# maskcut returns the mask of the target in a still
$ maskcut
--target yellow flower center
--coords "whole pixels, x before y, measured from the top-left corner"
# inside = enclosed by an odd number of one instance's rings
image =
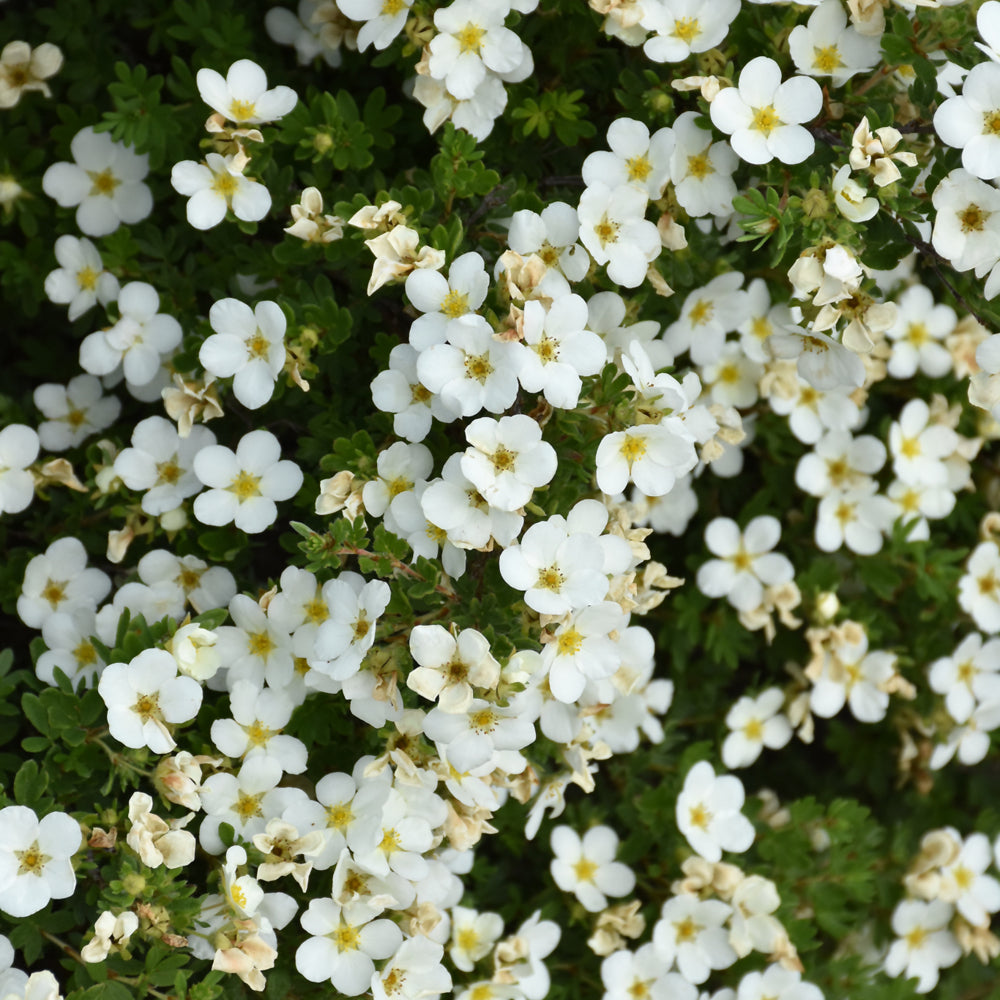
[[[918,457],[921,453],[920,443],[918,438],[904,438],[901,443],[900,450],[902,456],[910,459]]]
[[[677,942],[685,942],[690,941],[697,937],[698,933],[702,927],[694,921],[691,917],[685,917],[682,921],[674,922]]]
[[[532,348],[538,356],[541,362],[546,364],[554,361],[558,359],[558,347],[556,341],[547,337],[543,337],[538,343],[532,346]]]
[[[382,839],[379,844],[379,849],[385,853],[392,853],[400,849],[399,836],[395,829],[391,828],[384,831]]]
[[[212,184],[211,189],[229,201],[237,190],[238,184],[237,178],[228,172],[225,172],[216,174]]]
[[[975,204],[969,204],[965,209],[958,213],[959,220],[962,232],[966,233],[976,231],[982,231],[985,227],[985,223],[992,213],[985,211]]]
[[[352,870],[348,876],[344,879],[343,886],[343,893],[355,896],[361,896],[368,893],[368,877],[362,873],[356,870]]]
[[[194,589],[200,585],[200,579],[203,571],[194,570],[189,568],[184,568],[175,580],[186,593]]]
[[[740,378],[740,371],[739,366],[735,363],[731,362],[722,366],[719,371],[717,381],[729,384],[735,384],[739,382]]]
[[[682,17],[675,20],[674,28],[670,35],[689,45],[701,32],[699,21],[695,18],[689,17]]]
[[[328,826],[340,830],[344,830],[354,819],[354,815],[350,805],[343,803],[338,803],[334,805],[327,807],[326,811]]]
[[[465,369],[467,377],[484,384],[488,377],[493,373],[494,369],[487,354],[476,356],[467,356],[465,363]]]
[[[971,870],[964,866],[958,866],[954,872],[954,876],[955,882],[958,888],[963,891],[967,891],[972,885],[974,880],[974,876]]]
[[[86,416],[83,411],[76,409],[71,409],[63,419],[73,428],[79,428],[86,420]]]
[[[36,840],[26,849],[22,851],[13,851],[15,857],[18,861],[18,875],[32,874],[41,877],[45,863],[52,859],[42,852]]]
[[[90,192],[90,196],[100,195],[111,196],[121,181],[115,177],[110,168],[100,172],[87,171],[92,181],[92,187]]]
[[[813,47],[813,69],[822,74],[831,74],[836,69],[845,65],[841,58],[838,46],[835,44],[823,47]]]
[[[160,485],[164,484],[175,485],[181,477],[182,471],[176,461],[176,455],[167,461],[162,463],[157,463],[156,468],[158,477],[155,485]]]
[[[445,315],[451,319],[457,318],[465,314],[469,311],[468,306],[468,296],[456,290],[450,290],[442,301],[440,307],[440,311]]]
[[[584,882],[590,881],[599,867],[596,863],[582,856],[573,866],[574,873],[579,881]]]
[[[89,291],[95,290],[99,273],[90,267],[85,265],[77,274],[77,281],[79,286],[82,290]]]
[[[65,599],[65,583],[49,580],[41,593],[41,597],[48,601],[51,607],[55,608]]]
[[[263,794],[249,795],[241,791],[238,794],[237,801],[234,806],[234,811],[239,817],[242,822],[246,823],[249,819],[264,816],[260,804]]]
[[[140,718],[144,724],[152,719],[159,717],[158,698],[158,694],[141,694],[132,707],[132,709]]]
[[[242,470],[227,489],[236,495],[238,500],[242,503],[251,498],[261,495],[259,488],[260,478]]]
[[[73,651],[73,655],[76,660],[79,667],[81,668],[92,665],[97,662],[97,654],[93,644],[88,640],[82,639]]]
[[[635,181],[644,182],[652,171],[652,164],[645,155],[626,159],[627,176],[630,181]]]
[[[640,437],[626,434],[620,447],[620,452],[630,467],[646,454],[647,448],[644,440]]]
[[[255,102],[251,101],[233,100],[230,105],[230,110],[229,119],[237,123],[247,121],[255,116]]]
[[[781,120],[778,116],[776,111],[772,105],[768,105],[763,107],[753,109],[753,116],[750,128],[761,131],[767,138],[776,127],[782,124]]]
[[[326,603],[320,597],[316,597],[304,606],[305,616],[307,620],[316,624],[319,624],[328,619],[329,613],[329,609]]]
[[[919,347],[928,342],[931,338],[928,330],[925,324],[921,322],[910,323],[907,329],[906,338],[915,346]]]
[[[711,820],[711,814],[704,805],[698,804],[689,808],[689,820],[691,825],[706,831]]]
[[[707,154],[703,153],[689,156],[687,162],[687,173],[698,180],[702,180],[707,176],[715,172],[713,167]]]
[[[265,659],[277,648],[275,643],[267,631],[259,631],[261,632],[247,634],[247,647],[250,654],[255,657]]]
[[[499,445],[491,457],[492,463],[496,472],[500,473],[512,471],[516,463],[517,453],[507,449],[504,445]]]
[[[456,935],[456,943],[459,949],[466,951],[470,951],[476,948],[479,942],[479,936],[473,927],[463,927]]]
[[[431,392],[420,383],[411,385],[411,403],[422,404],[428,403],[431,398]]]
[[[231,900],[241,909],[245,909],[247,902],[247,898],[243,888],[237,885],[233,885],[230,891]]]
[[[365,639],[373,624],[366,618],[366,613],[362,610],[355,621],[353,628],[353,642],[359,642]]]
[[[742,729],[747,739],[757,742],[762,740],[763,734],[763,725],[760,720],[755,718],[750,720]]]
[[[491,733],[495,730],[498,718],[495,712],[487,708],[474,713],[469,717],[470,725],[476,731],[481,734]]]
[[[905,935],[905,939],[910,949],[920,949],[924,944],[927,937],[927,933],[925,929],[921,927],[916,927]]]
[[[354,951],[358,949],[360,942],[360,932],[354,927],[347,925],[342,925],[328,935],[339,952]]]
[[[1000,134],[1000,110],[994,110],[984,114],[983,119],[983,134]]]
[[[477,54],[481,51],[482,39],[486,32],[485,29],[469,21],[455,36],[458,43],[462,54],[472,52]]]
[[[557,648],[560,655],[574,655],[578,653],[582,647],[584,637],[575,627],[571,626],[560,634],[557,641]]]
[[[564,575],[559,571],[557,567],[553,566],[539,571],[536,587],[558,593],[565,581]]]
[[[394,498],[399,495],[413,488],[414,483],[404,477],[397,477],[388,481],[387,486],[390,499]]]
[[[259,720],[255,720],[249,727],[243,727],[248,737],[248,742],[251,747],[260,747],[266,745],[271,738],[279,733],[281,730],[272,730],[264,726]]]
[[[608,219],[606,213],[595,227],[595,232],[602,247],[617,240],[620,226]]]
[[[688,317],[691,325],[697,326],[707,322],[711,319],[714,312],[714,302],[699,299],[689,312]]]
[[[380,13],[381,16],[385,16],[392,17],[400,13],[406,6],[403,0],[384,0]]]
[[[270,346],[269,342],[262,332],[258,328],[247,342],[247,348],[250,359],[266,359],[269,351]]]

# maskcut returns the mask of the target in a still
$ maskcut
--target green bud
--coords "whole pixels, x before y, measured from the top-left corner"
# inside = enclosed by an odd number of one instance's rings
[[[142,895],[146,887],[146,879],[141,874],[135,873],[130,873],[122,879],[122,889],[131,896],[138,897]]]
[[[823,190],[814,187],[807,191],[802,201],[802,206],[805,216],[810,219],[817,219],[825,217],[828,213],[829,209],[829,200],[826,194]]]

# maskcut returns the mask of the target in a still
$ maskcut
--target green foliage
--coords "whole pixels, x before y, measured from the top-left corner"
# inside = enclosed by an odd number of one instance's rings
[[[564,146],[571,147],[581,140],[596,135],[596,127],[586,119],[587,107],[579,102],[584,93],[582,89],[569,92],[560,90],[544,92],[539,99],[526,98],[519,107],[513,109],[511,113],[512,118],[521,122],[519,129],[522,137],[527,138],[534,134],[543,140],[548,139],[552,131]]]

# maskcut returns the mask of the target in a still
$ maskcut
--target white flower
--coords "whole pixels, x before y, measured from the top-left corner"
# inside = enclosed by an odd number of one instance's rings
[[[837,172],[832,181],[832,191],[835,205],[839,212],[848,220],[855,223],[865,221],[875,216],[879,210],[879,201],[875,198],[867,197],[867,190],[857,181],[851,178],[851,165],[845,164]]]
[[[108,709],[108,726],[115,739],[131,748],[149,747],[155,753],[167,753],[176,745],[166,725],[190,721],[197,714],[202,698],[202,685],[188,676],[178,676],[177,663],[168,651],[154,648],[142,651],[128,663],[113,663],[106,666],[100,677],[98,690]]]
[[[121,408],[119,400],[113,396],[104,396],[100,380],[91,374],[80,374],[71,379],[65,387],[56,383],[45,383],[35,389],[33,395],[34,404],[46,418],[38,427],[38,435],[41,446],[49,451],[62,451],[80,444],[89,436],[107,428],[117,419]]]
[[[727,216],[732,212],[732,200],[737,191],[732,175],[738,165],[738,158],[726,141],[713,141],[712,133],[696,125],[697,112],[687,111],[678,116],[673,125],[675,145],[671,158],[670,173],[678,203],[692,217],[708,215]]]
[[[139,918],[133,911],[126,911],[116,916],[111,910],[102,912],[95,923],[94,936],[81,950],[80,954],[84,961],[90,963],[103,962],[108,956],[113,944],[121,946],[126,944],[139,925]]]
[[[423,720],[424,732],[428,738],[445,747],[449,762],[460,772],[472,771],[489,762],[496,766],[499,752],[523,749],[535,739],[534,724],[519,712],[515,704],[505,708],[495,705],[480,698],[473,698],[462,711],[446,711],[440,707],[432,709]]]
[[[747,293],[741,289],[744,277],[740,272],[730,271],[713,278],[708,284],[689,293],[681,309],[681,316],[665,330],[663,339],[675,356],[689,349],[692,362],[700,365],[714,363],[722,350],[726,334],[735,330],[744,318],[747,307]]]
[[[1000,191],[961,168],[950,172],[935,188],[932,199],[936,212],[931,239],[935,250],[949,261],[957,271],[975,270],[978,278],[1000,261]],[[992,288],[987,282],[987,298]]]
[[[725,39],[730,24],[739,11],[739,0],[660,0],[660,2],[641,4],[640,25],[656,34],[645,42],[644,53],[652,60],[658,62],[682,62],[692,54],[704,52],[717,46]]]
[[[579,235],[579,221],[576,210],[565,202],[552,202],[543,209],[540,215],[528,210],[519,210],[512,215],[507,244],[519,255],[537,254],[548,270],[538,288],[553,292],[569,292],[568,283],[582,280],[589,266],[589,258],[577,240]]]
[[[265,430],[256,430],[242,436],[235,453],[219,444],[202,448],[194,459],[194,471],[203,484],[211,488],[195,498],[194,507],[195,517],[204,524],[223,525],[232,521],[238,529],[250,533],[261,532],[273,523],[277,515],[276,501],[290,499],[303,484],[303,473],[293,462],[280,459],[281,451],[277,437]]]
[[[500,678],[500,664],[491,654],[489,643],[483,635],[474,629],[465,629],[452,636],[442,625],[415,625],[410,634],[409,649],[417,667],[409,672],[406,679],[407,687],[431,701],[437,701],[439,706],[446,711],[464,712],[472,701],[474,686],[484,690],[494,689]]]
[[[182,868],[191,864],[195,858],[196,842],[193,834],[179,828],[187,821],[183,820],[170,823],[152,813],[153,800],[148,794],[134,791],[129,802],[129,819],[131,826],[125,842],[139,855],[143,864],[152,869],[162,865],[170,869]]]
[[[424,268],[412,271],[406,278],[405,290],[413,305],[423,314],[411,324],[409,335],[410,342],[419,352],[448,339],[450,322],[479,309],[486,297],[489,287],[489,279],[482,256],[475,251],[458,256],[450,265],[447,279],[438,271]]]
[[[339,905],[331,899],[313,899],[300,919],[303,928],[310,936],[298,948],[295,955],[295,968],[310,982],[319,983],[328,979],[338,993],[348,996],[357,996],[367,991],[375,974],[373,959],[387,958],[394,954],[402,942],[402,933],[397,925],[388,919],[373,919],[373,911],[364,904]]]
[[[710,551],[721,558],[712,560],[702,565],[697,574],[697,587],[709,597],[725,597],[734,608],[741,611],[751,611],[761,605],[765,586],[776,586],[792,581],[795,571],[787,557],[771,552],[780,537],[780,524],[776,518],[766,515],[753,519],[742,534],[735,522],[727,518],[715,518],[705,529],[705,542]]]
[[[380,372],[371,383],[372,399],[377,409],[393,414],[393,432],[411,442],[421,442],[429,432],[434,418],[446,422],[454,418],[453,412],[443,401],[440,396],[433,393],[420,381],[417,371],[418,351],[409,344],[397,344],[389,354],[389,368]]]
[[[729,769],[749,766],[757,760],[764,746],[774,749],[779,749],[788,743],[792,735],[791,725],[785,715],[779,713],[784,703],[784,691],[772,686],[755,698],[744,696],[739,698],[727,714],[725,722],[730,731],[722,747],[722,760]]]
[[[989,927],[991,915],[1000,909],[1000,881],[985,873],[993,860],[993,853],[988,839],[983,833],[973,833],[963,840],[958,856],[941,869],[941,883],[938,898],[954,903],[959,913],[974,927]],[[958,831],[951,831],[957,840]]]
[[[160,299],[155,287],[145,282],[133,281],[122,288],[118,298],[118,307],[121,317],[112,327],[89,334],[80,345],[79,356],[81,366],[93,375],[109,375],[121,364],[128,383],[140,386],[150,383],[156,376],[160,368],[162,357],[172,351],[181,343],[183,329],[173,316],[159,312]]]
[[[622,631],[629,621],[618,604],[612,601],[604,601],[586,607],[561,624],[542,651],[542,662],[548,671],[548,682],[552,695],[561,702],[568,704],[575,702],[582,694],[588,679],[601,680],[612,676],[622,663],[617,643],[610,640],[609,633]]]
[[[424,445],[396,442],[379,453],[377,461],[377,476],[364,485],[362,494],[365,510],[372,515],[384,517],[386,527],[395,534],[401,534],[397,516],[401,500],[412,495],[415,488],[426,484],[426,478],[432,470],[433,458],[429,450]]]
[[[955,431],[941,423],[931,422],[930,408],[924,400],[916,398],[910,400],[904,407],[898,420],[890,425],[889,443],[893,458],[893,468],[896,475],[905,482],[917,485],[944,486],[948,480],[948,471],[945,462],[956,450],[959,439]]]
[[[736,961],[737,955],[728,942],[728,934],[723,925],[731,913],[731,906],[718,899],[699,899],[696,895],[684,893],[670,898],[663,904],[660,918],[653,928],[653,943],[659,956],[671,966],[675,961],[682,977],[690,983],[701,984],[707,980],[712,970],[727,968]]]
[[[27,468],[37,459],[39,448],[39,436],[33,428],[23,424],[9,424],[0,431],[0,515],[21,512],[29,506],[34,496],[34,480]]]
[[[962,948],[947,927],[954,913],[954,906],[937,898],[930,902],[915,900],[904,900],[897,905],[892,918],[892,929],[899,937],[891,946],[884,963],[884,971],[891,976],[904,975],[908,978],[918,978],[916,989],[918,993],[927,993],[938,983],[940,969],[953,965],[962,955]]]
[[[608,127],[607,138],[610,152],[601,150],[589,154],[583,162],[582,169],[584,184],[588,187],[598,183],[612,189],[624,184],[632,185],[654,201],[660,197],[670,177],[670,161],[674,146],[674,137],[670,128],[661,128],[651,137],[646,124],[629,118],[618,118]]]
[[[879,43],[877,38],[860,34],[856,28],[847,24],[847,14],[839,0],[825,0],[817,6],[805,25],[797,25],[788,36],[789,51],[799,72],[812,76],[831,76],[833,87],[840,87],[855,74],[871,69],[877,62],[879,55]]]
[[[597,334],[586,328],[588,317],[587,303],[577,295],[569,294],[554,299],[548,311],[537,300],[525,303],[523,322],[523,341],[526,346],[518,377],[524,389],[530,392],[541,392],[553,407],[572,410],[577,405],[582,386],[581,376],[595,375],[600,371],[606,360],[605,344]]]
[[[178,193],[189,198],[186,210],[188,221],[195,229],[206,230],[220,224],[229,208],[241,220],[255,222],[265,218],[271,206],[271,195],[264,185],[243,175],[241,163],[233,156],[224,157],[217,153],[211,152],[206,154],[205,164],[189,160],[176,163],[171,172],[171,184]]]
[[[72,322],[99,302],[104,306],[118,297],[119,285],[116,277],[104,269],[99,251],[89,239],[63,235],[56,240],[54,251],[60,268],[49,273],[45,279],[45,293],[52,302],[69,305],[68,317]]]
[[[500,555],[499,565],[501,576],[512,587],[525,592],[525,603],[541,614],[562,615],[603,600],[608,590],[608,580],[604,569],[605,557],[599,546],[595,545],[592,537],[570,532],[564,524],[551,518],[533,525],[525,532],[519,544],[508,547]]]
[[[749,972],[741,979],[735,1000],[824,1000],[822,991],[814,984],[802,981],[800,971],[784,968],[779,964],[775,963],[762,972]]]
[[[466,438],[470,446],[461,458],[461,471],[490,505],[504,511],[515,511],[528,503],[535,489],[549,483],[556,472],[557,460],[555,449],[542,439],[542,432],[537,422],[524,413],[495,419],[482,417],[470,423],[466,429]]]
[[[337,0],[337,5],[344,15],[353,21],[363,23],[357,34],[357,50],[363,52],[371,44],[378,50],[386,49],[402,30],[410,11],[413,0]]]
[[[616,283],[633,289],[642,283],[649,265],[661,252],[660,237],[655,225],[644,218],[646,194],[627,184],[611,188],[603,184],[595,184],[587,187],[581,196],[578,208],[581,241],[599,265],[607,264],[609,278]]]
[[[233,759],[247,759],[258,756],[264,756],[277,762],[285,773],[300,774],[305,770],[307,761],[306,747],[299,739],[281,733],[289,721],[295,706],[290,697],[279,689],[260,688],[250,681],[240,680],[230,685],[231,719],[218,719],[211,725],[211,739],[220,752]]]
[[[887,365],[888,372],[895,378],[911,378],[918,370],[935,379],[948,374],[952,368],[951,352],[941,343],[956,327],[956,314],[950,306],[936,303],[930,290],[922,285],[913,285],[906,289],[897,301],[897,319],[885,333],[892,342],[892,354]]]
[[[950,97],[940,104],[934,115],[934,127],[943,141],[949,145],[962,150],[962,165],[972,176],[985,180],[1000,178],[1000,66],[993,62],[984,62],[973,67],[965,79],[961,96]]]
[[[596,476],[598,487],[608,496],[617,496],[631,482],[648,497],[660,497],[669,493],[679,477],[691,471],[697,464],[698,458],[692,438],[688,434],[678,433],[677,425],[657,424],[643,424],[603,436],[596,454]]]
[[[783,163],[796,164],[806,159],[814,150],[814,139],[801,124],[818,116],[822,106],[822,90],[815,81],[807,77],[794,77],[782,83],[780,69],[775,61],[765,56],[759,56],[747,62],[740,74],[738,87],[722,89],[710,106],[712,124],[730,136],[734,151],[747,163],[766,164],[776,157]]]
[[[280,307],[274,301],[260,301],[253,308],[233,297],[214,302],[209,313],[209,321],[215,333],[205,340],[199,351],[199,360],[208,373],[218,377],[234,376],[233,391],[239,401],[249,409],[257,409],[271,398],[276,380],[284,366],[286,318]]]
[[[946,708],[956,722],[963,723],[969,719],[976,706],[976,688],[988,684],[995,686],[1000,665],[1000,639],[993,639],[984,643],[981,634],[973,632],[962,640],[951,655],[935,660],[928,669],[928,681],[933,691],[945,695]]]
[[[404,940],[395,953],[380,971],[376,971],[372,977],[371,988],[375,1000],[434,1000],[438,996],[453,989],[451,975],[441,963],[444,946],[422,935]]]
[[[569,826],[557,826],[551,833],[551,847],[554,857],[550,865],[552,877],[561,890],[574,893],[586,910],[596,913],[606,908],[608,896],[627,896],[635,887],[635,875],[624,863],[614,861],[619,841],[614,831],[606,826],[592,826],[582,838]]]
[[[502,413],[512,405],[517,395],[519,373],[525,348],[519,342],[498,340],[486,318],[469,312],[448,323],[446,343],[437,343],[420,353],[417,360],[417,373],[421,383],[432,392],[440,394],[443,403],[457,416],[472,416],[484,408],[492,413]]]
[[[452,943],[448,954],[457,969],[466,972],[471,972],[476,962],[488,954],[503,932],[504,924],[499,914],[488,912],[480,913],[475,910],[460,906],[452,907]]]
[[[69,146],[75,163],[61,162],[49,166],[42,178],[43,191],[64,207],[77,206],[76,222],[81,231],[90,236],[105,236],[115,231],[121,223],[134,224],[147,217],[152,210],[153,202],[149,188],[142,182],[148,171],[148,156],[137,154],[123,144],[113,141],[107,132],[98,133],[89,126],[78,132]]]
[[[979,544],[972,552],[966,565],[966,573],[959,580],[959,605],[973,618],[980,629],[991,634],[1000,633],[1000,550],[995,542],[986,541]]]
[[[676,803],[676,819],[678,828],[695,851],[708,861],[715,863],[721,860],[722,849],[741,854],[751,846],[755,835],[753,825],[741,812],[745,797],[743,786],[739,779],[731,775],[716,776],[712,766],[707,761],[701,761],[690,768]]]
[[[816,544],[825,552],[837,551],[844,544],[855,553],[866,555],[872,555],[880,550],[883,542],[883,533],[889,531],[895,516],[895,506],[889,498],[877,494],[878,484],[870,480],[843,491],[835,490],[822,498],[818,506],[815,533]]]
[[[110,590],[111,582],[107,575],[99,569],[86,567],[87,553],[82,543],[76,537],[64,537],[51,543],[44,553],[34,557],[26,567],[20,595],[17,601],[17,612],[22,621],[31,628],[41,628],[48,617],[56,612],[73,613],[77,608],[93,612]]]
[[[0,810],[0,910],[15,918],[29,916],[46,906],[51,899],[64,899],[72,895],[76,887],[76,877],[70,860],[82,845],[83,836],[78,822],[64,812],[51,812],[40,820],[32,809],[12,804]]]
[[[146,491],[141,502],[142,510],[157,516],[178,508],[184,499],[198,493],[202,486],[193,470],[194,458],[202,448],[217,443],[214,434],[203,426],[195,426],[187,438],[179,437],[175,425],[164,417],[153,416],[140,421],[134,428],[131,439],[132,447],[123,449],[115,459],[114,470],[129,489]]]
[[[56,45],[46,42],[34,48],[24,41],[9,41],[0,52],[0,109],[7,109],[17,105],[23,93],[31,91],[41,92],[46,98],[52,94],[44,81],[59,71],[63,62],[63,54]]]
[[[294,91],[284,85],[268,90],[266,75],[260,66],[248,59],[241,59],[231,65],[224,79],[216,70],[202,69],[198,71],[196,78],[199,93],[203,101],[228,120],[239,125],[258,124],[278,120],[294,108],[298,99]]]
[[[677,973],[669,972],[670,966],[659,954],[651,941],[639,947],[634,953],[624,948],[609,955],[601,963],[601,978],[606,991],[602,1000],[633,1000],[646,997],[657,1000],[697,1000],[698,994],[697,988]]]
[[[438,32],[429,44],[428,72],[431,78],[442,81],[451,95],[458,100],[469,100],[490,70],[498,74],[507,74],[519,69],[525,58],[525,47],[516,34],[502,25],[509,8],[507,4],[484,5],[471,0],[456,0],[450,6],[438,8],[434,13],[434,24]]]
[[[871,723],[880,721],[885,715],[889,703],[888,684],[896,673],[896,656],[884,651],[869,652],[867,635],[862,633],[857,643],[837,642],[823,657],[820,674],[814,679],[814,686],[810,694],[810,707],[813,713],[823,718],[829,718],[840,712],[846,701],[855,717],[862,722]]]

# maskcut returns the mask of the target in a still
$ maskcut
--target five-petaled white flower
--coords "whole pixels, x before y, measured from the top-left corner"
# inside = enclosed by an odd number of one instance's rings
[[[281,451],[277,437],[265,430],[254,430],[243,436],[234,452],[218,444],[200,449],[194,460],[194,471],[203,484],[211,488],[195,498],[194,507],[195,517],[204,524],[223,525],[232,521],[237,528],[248,533],[261,532],[274,522],[277,515],[276,501],[289,499],[302,487],[303,475],[296,463],[280,459]]]
[[[72,895],[76,887],[76,878],[70,859],[81,846],[83,838],[78,822],[66,813],[58,812],[49,813],[40,820],[32,809],[17,804],[0,809],[0,910],[15,918],[25,917],[43,908],[52,899],[63,899]]]
[[[248,59],[241,59],[231,65],[225,78],[215,70],[203,69],[198,71],[196,78],[199,93],[203,101],[228,120],[239,125],[256,124],[278,120],[294,108],[298,99],[294,91],[284,85],[268,90],[266,75],[260,66]]]
[[[62,207],[77,206],[76,221],[80,230],[89,236],[105,236],[115,231],[121,223],[132,224],[146,218],[152,210],[153,202],[149,188],[142,182],[148,171],[148,155],[135,153],[129,147],[114,141],[107,132],[96,133],[90,126],[79,131],[71,142],[70,149],[74,162],[53,163],[42,177],[42,189]]]
[[[816,81],[808,77],[794,77],[782,83],[779,65],[767,56],[758,56],[747,63],[740,74],[738,87],[722,89],[710,106],[711,120],[716,127],[731,136],[730,142],[735,152],[748,163],[766,164],[776,157],[783,163],[796,164],[806,159],[813,151],[815,143],[811,135],[802,125],[819,115],[822,105],[822,91]]]

